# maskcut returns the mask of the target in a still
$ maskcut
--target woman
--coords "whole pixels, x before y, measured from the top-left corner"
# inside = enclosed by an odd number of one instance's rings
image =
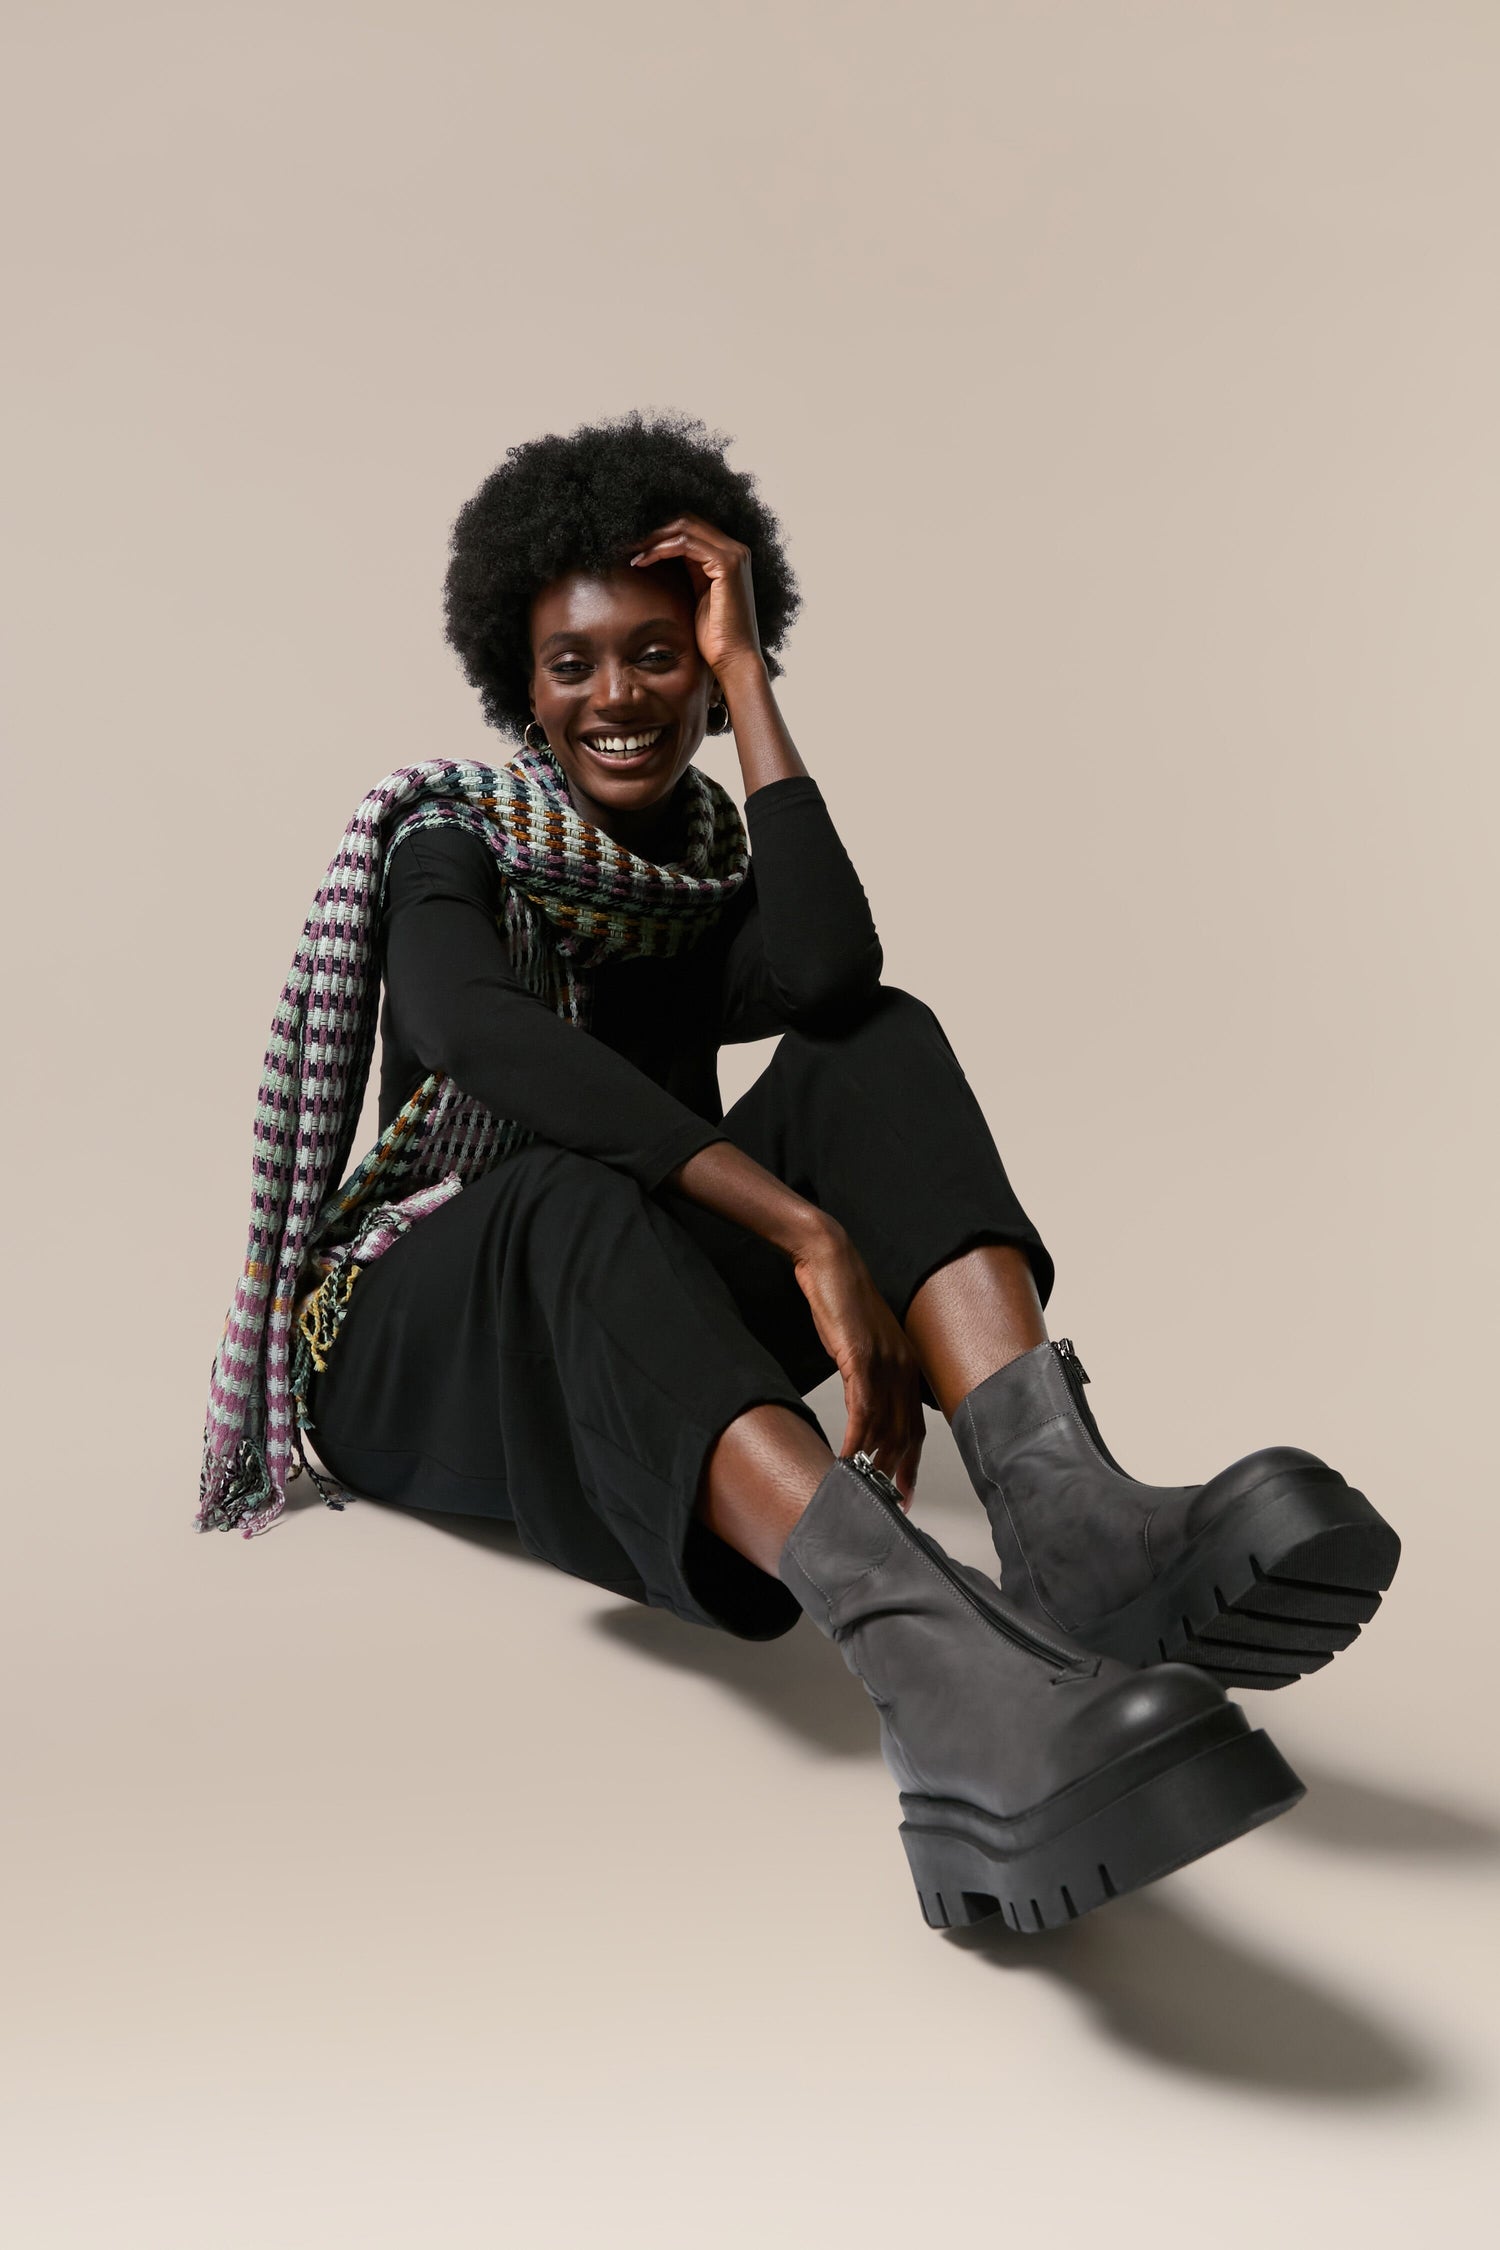
[[[334,1478],[396,1504],[509,1519],[527,1550],[607,1588],[752,1639],[779,1636],[806,1610],[875,1700],[923,1911],[939,1927],[1001,1912],[1016,1929],[1053,1925],[1178,1866],[1289,1807],[1302,1785],[1223,1690],[1284,1684],[1352,1640],[1394,1572],[1399,1542],[1363,1497],[1308,1453],[1270,1448],[1189,1489],[1137,1483],[1109,1455],[1085,1400],[1078,1355],[1045,1333],[1053,1261],[1016,1197],[954,1051],[927,1005],[888,986],[865,896],[777,706],[772,680],[797,597],[773,517],[700,424],[635,416],[516,447],[457,518],[447,588],[448,632],[490,720],[526,745],[504,771],[439,762],[390,776],[357,813],[307,930],[268,1056],[251,1252],[215,1374],[202,1521],[260,1529],[278,1510],[301,1424]],[[946,1415],[994,1533],[1004,1592],[909,1522],[927,1401]],[[381,1143],[337,1192],[370,1049],[377,964],[383,972]],[[717,1047],[783,1032],[773,1062],[726,1116],[718,1099]],[[746,817],[692,763],[705,734],[733,731]],[[843,1457],[835,1460],[803,1396],[836,1368],[848,1411]]]

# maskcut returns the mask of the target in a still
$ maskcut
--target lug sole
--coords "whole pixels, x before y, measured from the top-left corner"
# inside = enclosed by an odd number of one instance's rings
[[[931,1928],[963,1927],[996,1917],[1022,1935],[1060,1927],[1213,1851],[1291,1808],[1304,1794],[1304,1786],[1263,1731],[1250,1731],[1237,1707],[1228,1707],[1206,1748],[1200,1721],[1174,1732],[1177,1755],[1142,1779],[1137,1754],[1115,1761],[1078,1787],[1013,1820],[1002,1820],[971,1805],[903,1794],[901,1835],[925,1919]]]
[[[1400,1539],[1364,1496],[1330,1471],[1326,1478],[1283,1476],[1225,1512],[1146,1592],[1115,1613],[1069,1628],[1086,1646],[1136,1666],[1176,1660],[1193,1664],[1227,1688],[1276,1689],[1322,1667],[1353,1642],[1378,1609],[1400,1561]]]

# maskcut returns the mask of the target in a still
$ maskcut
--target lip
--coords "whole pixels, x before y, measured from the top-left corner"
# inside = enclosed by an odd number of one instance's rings
[[[575,740],[601,771],[619,775],[629,775],[643,770],[670,749],[675,735],[675,726],[670,722],[652,722],[659,730],[656,741],[628,756],[608,755],[597,750],[586,735],[575,736]],[[649,731],[648,727],[638,724],[616,730],[623,735]],[[603,734],[606,730],[596,728],[595,733]]]

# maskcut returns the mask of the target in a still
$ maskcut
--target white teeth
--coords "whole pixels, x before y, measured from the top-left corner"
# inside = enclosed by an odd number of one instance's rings
[[[619,737],[594,739],[589,745],[596,754],[618,757],[629,756],[654,744],[665,731],[661,726],[642,734]]]

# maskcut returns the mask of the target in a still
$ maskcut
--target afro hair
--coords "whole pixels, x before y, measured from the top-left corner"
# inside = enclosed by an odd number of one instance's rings
[[[758,628],[769,672],[778,676],[777,653],[801,603],[778,523],[758,496],[752,476],[729,467],[723,455],[732,440],[683,415],[635,413],[578,428],[568,436],[546,435],[513,447],[460,512],[452,529],[445,593],[446,633],[492,725],[520,736],[530,718],[529,683],[533,667],[529,632],[532,603],[543,588],[568,572],[616,568],[647,532],[678,514],[696,513],[750,549]]]

